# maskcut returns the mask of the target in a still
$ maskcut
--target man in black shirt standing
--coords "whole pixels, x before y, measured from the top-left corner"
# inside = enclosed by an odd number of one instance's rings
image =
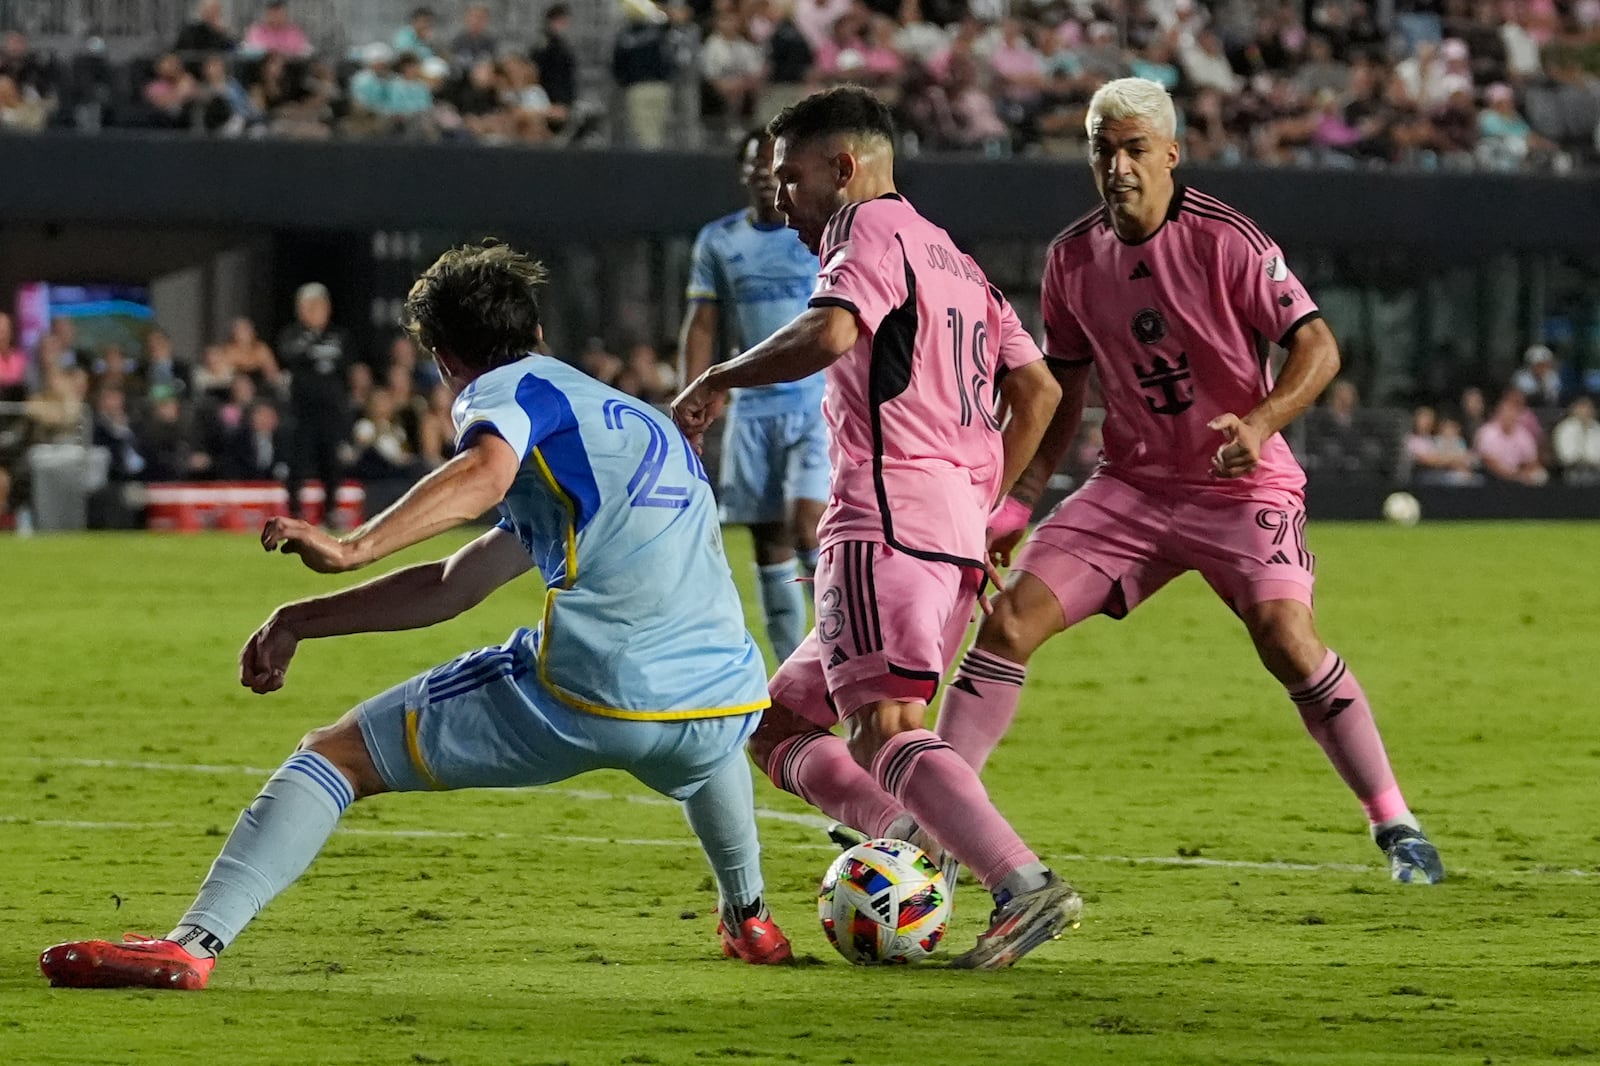
[[[343,475],[339,452],[349,430],[349,371],[352,360],[352,344],[346,332],[330,325],[331,301],[327,288],[318,282],[301,286],[296,295],[296,322],[281,333],[277,349],[279,365],[290,375],[289,406],[293,424],[294,447],[286,481],[291,515],[300,517],[299,490],[310,473],[321,481],[325,494],[323,524],[331,528],[336,510],[336,494]]]
[[[571,22],[571,13],[568,4],[558,2],[546,10],[543,42],[530,52],[530,59],[538,66],[541,83],[552,104],[571,114],[577,93],[577,56],[566,38]]]
[[[181,29],[173,48],[185,61],[191,61],[201,55],[217,52],[233,52],[237,43],[224,18],[222,3],[218,0],[202,0],[196,10],[196,18]]]

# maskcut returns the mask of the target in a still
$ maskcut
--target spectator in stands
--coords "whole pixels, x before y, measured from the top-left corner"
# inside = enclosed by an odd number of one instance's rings
[[[590,337],[579,359],[580,368],[596,380],[606,384],[614,384],[623,370],[623,361],[607,351],[603,337]]]
[[[1004,151],[1009,141],[1009,130],[999,116],[994,99],[981,85],[977,61],[967,55],[956,55],[951,59],[947,81],[946,93],[955,122],[954,141],[957,147],[968,149],[984,149],[997,154]]]
[[[1434,408],[1423,406],[1414,411],[1412,430],[1405,439],[1404,446],[1411,468],[1411,482],[1421,485],[1456,485],[1475,484],[1480,480],[1476,472],[1476,461],[1460,434],[1459,424],[1449,420],[1438,425]],[[1446,426],[1451,428],[1448,434],[1444,431]]]
[[[545,12],[543,40],[529,55],[540,73],[540,80],[552,105],[569,113],[576,104],[578,67],[577,56],[567,39],[571,23],[571,8],[565,3],[555,3]]]
[[[435,54],[433,43],[435,28],[435,17],[431,7],[419,6],[411,11],[407,24],[396,31],[391,43],[396,55],[412,54],[422,61],[433,58]]]
[[[81,443],[86,415],[86,399],[89,387],[89,378],[85,369],[77,366],[63,366],[57,359],[40,360],[41,387],[26,403],[31,428],[30,437],[34,443]]]
[[[1585,396],[1574,401],[1569,408],[1566,417],[1553,428],[1552,435],[1554,456],[1562,471],[1563,481],[1569,484],[1591,486],[1600,485],[1600,424],[1596,418],[1596,408],[1593,400]]]
[[[208,131],[231,137],[264,126],[265,117],[257,109],[248,91],[230,73],[226,62],[221,55],[213,54],[205,57],[201,66],[201,75],[196,100],[200,113],[202,126]]]
[[[1507,4],[1499,31],[1505,49],[1507,79],[1516,84],[1523,84],[1540,78],[1543,73],[1540,50],[1542,43],[1535,35],[1537,17],[1530,2]]]
[[[926,63],[945,50],[949,42],[949,36],[941,26],[927,20],[920,0],[901,0],[898,16],[898,26],[895,37],[895,48],[908,63]]]
[[[146,387],[152,390],[159,388],[171,389],[175,395],[183,395],[187,390],[184,371],[175,362],[172,342],[165,331],[158,328],[151,331],[145,338],[144,347],[145,356],[142,376]]]
[[[765,43],[765,54],[768,70],[768,78],[758,105],[758,117],[768,119],[811,92],[814,63],[814,50],[796,25],[788,9],[779,8],[780,15]]]
[[[1319,473],[1335,475],[1370,475],[1381,470],[1384,447],[1362,424],[1359,415],[1360,395],[1354,383],[1341,378],[1330,385],[1324,405],[1313,410],[1307,419],[1307,430],[1310,466]]]
[[[110,343],[102,350],[93,367],[94,384],[97,389],[111,387],[125,391],[137,390],[139,386],[136,376],[136,364],[128,357],[125,348],[119,343]]]
[[[501,72],[493,60],[481,60],[471,65],[466,77],[450,95],[450,102],[460,117],[466,130],[478,139],[491,143],[499,143],[510,139],[514,128],[502,100]]]
[[[49,61],[32,50],[25,34],[14,30],[0,36],[0,76],[10,78],[15,84],[18,94],[26,99],[51,100],[58,94],[53,67]]]
[[[555,107],[541,83],[539,67],[519,53],[505,56],[501,64],[504,84],[501,97],[512,135],[525,142],[536,143],[548,140],[552,136],[552,123],[566,119],[565,112]]]
[[[627,359],[618,374],[614,383],[618,389],[651,403],[662,403],[670,400],[675,393],[675,375],[667,363],[661,360],[654,346],[640,341],[629,348]]]
[[[237,45],[237,40],[226,24],[221,0],[201,0],[196,9],[194,20],[181,28],[173,47],[175,51],[186,56],[233,52]]]
[[[1244,86],[1228,60],[1219,37],[1214,31],[1206,30],[1193,42],[1185,42],[1180,49],[1181,62],[1188,82],[1197,88],[1211,88],[1228,95],[1237,94]]]
[[[18,402],[26,398],[33,376],[32,363],[28,353],[17,344],[11,315],[0,311],[0,402]]]
[[[1543,485],[1548,481],[1549,473],[1539,461],[1539,446],[1537,438],[1524,421],[1526,403],[1520,391],[1509,389],[1502,397],[1496,407],[1493,419],[1482,426],[1475,436],[1473,444],[1486,472],[1500,481],[1533,486]]]
[[[1467,439],[1475,439],[1477,432],[1485,422],[1487,413],[1485,397],[1481,389],[1474,387],[1467,387],[1461,394],[1459,405],[1463,432]]]
[[[730,10],[716,16],[713,31],[700,53],[700,67],[703,80],[702,113],[714,135],[724,139],[741,136],[741,132],[753,119],[757,99],[765,78],[765,59],[761,49],[745,36],[738,14]]]
[[[398,416],[395,397],[388,389],[375,389],[371,395],[362,417],[356,422],[353,432],[356,454],[351,473],[360,480],[413,480],[426,472],[426,464],[419,459],[415,440],[408,431],[403,419]]]
[[[277,388],[280,383],[281,371],[271,348],[259,338],[253,321],[248,316],[238,316],[232,321],[228,338],[219,347],[224,358],[234,372],[251,376],[258,388]]]
[[[351,113],[346,122],[346,129],[358,135],[375,133],[387,127],[390,89],[395,77],[393,66],[395,57],[392,48],[380,42],[375,42],[364,47],[361,51],[363,67],[350,78],[349,91]]]
[[[293,460],[289,440],[283,429],[277,409],[268,402],[256,402],[248,409],[243,424],[229,435],[220,465],[224,478],[236,480],[262,480],[283,481],[290,478]],[[292,510],[298,511],[299,505],[297,494],[291,493],[289,503]],[[325,524],[332,524],[332,508],[328,508]]]
[[[1524,353],[1524,366],[1513,376],[1512,385],[1522,393],[1531,406],[1542,408],[1558,408],[1562,405],[1564,388],[1561,371],[1550,348],[1542,344],[1533,344]]]
[[[450,41],[449,56],[452,65],[459,71],[467,71],[478,63],[486,60],[492,62],[498,57],[499,41],[490,30],[491,14],[488,5],[481,3],[472,3],[466,8],[463,18],[463,30]]]
[[[42,130],[48,121],[49,109],[32,89],[22,90],[10,75],[0,74],[0,131],[10,131],[32,133]]]
[[[174,53],[166,53],[155,62],[155,75],[142,89],[143,99],[151,110],[155,124],[165,127],[179,128],[189,125],[191,108],[200,96],[200,87],[195,78],[188,73],[179,57]]]
[[[277,346],[279,365],[290,375],[289,402],[298,449],[286,479],[291,514],[300,516],[300,488],[310,475],[319,478],[327,498],[332,500],[343,475],[340,450],[349,430],[350,374],[355,354],[348,334],[331,323],[332,300],[326,287],[314,282],[301,286],[295,297],[296,322],[284,330]],[[331,506],[326,521],[331,522]]]
[[[1547,153],[1556,149],[1552,143],[1532,129],[1516,108],[1514,91],[1506,83],[1494,83],[1485,92],[1486,105],[1479,115],[1479,161],[1484,166],[1497,169],[1513,169],[1520,165],[1533,153]]]
[[[433,120],[434,99],[431,86],[424,73],[423,61],[412,53],[402,53],[395,61],[395,75],[387,85],[385,113],[395,131],[416,139],[436,139],[439,129]]]
[[[454,396],[447,385],[441,383],[435,385],[428,395],[426,413],[421,423],[418,436],[420,456],[430,469],[438,466],[448,459],[455,440],[455,427],[451,412]]]
[[[138,424],[136,446],[148,463],[144,476],[148,481],[180,481],[202,476],[210,470],[213,458],[195,446],[196,435],[192,426],[185,417],[177,392],[170,386],[155,386],[149,393],[149,415]]]
[[[197,406],[198,433],[203,451],[214,457],[217,463],[221,462],[233,434],[245,425],[249,411],[257,399],[256,388],[250,376],[239,374],[233,378],[228,393],[219,399],[215,397],[204,397]]]
[[[237,374],[224,346],[214,345],[206,347],[200,364],[194,368],[191,375],[193,391],[197,398],[208,398],[217,402],[229,395]]]
[[[286,0],[266,0],[260,19],[248,28],[241,49],[251,54],[269,54],[292,58],[303,58],[309,56],[313,50],[309,39],[303,30],[291,20]]]
[[[1348,88],[1350,67],[1334,59],[1331,45],[1325,36],[1316,34],[1309,37],[1307,43],[1307,58],[1293,76],[1298,88],[1308,97],[1313,97],[1322,90],[1328,90],[1340,95]]]
[[[107,449],[110,457],[108,478],[114,482],[142,480],[148,463],[139,447],[139,443],[128,416],[125,392],[119,384],[108,383],[98,387],[95,392],[92,442],[94,446]]]
[[[814,55],[820,55],[826,48],[831,39],[835,23],[848,14],[853,6],[853,0],[795,0],[791,17],[796,27],[805,38]]]
[[[656,149],[664,147],[672,102],[672,81],[676,68],[668,46],[669,25],[666,13],[657,6],[641,3],[627,8],[628,21],[618,35],[613,48],[612,74],[622,95],[622,141],[634,147]]]

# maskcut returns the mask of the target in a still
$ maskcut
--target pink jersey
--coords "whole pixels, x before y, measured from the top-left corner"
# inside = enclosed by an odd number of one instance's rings
[[[1273,386],[1268,360],[1269,342],[1287,345],[1296,330],[1320,312],[1287,265],[1280,249],[1253,221],[1214,198],[1179,184],[1163,225],[1145,241],[1127,244],[1118,238],[1103,207],[1067,227],[1051,245],[1041,289],[1048,356],[1064,363],[1095,363],[1106,404],[1104,461],[1107,471],[1151,485],[1246,495],[1263,488],[1301,492],[1305,475],[1284,440],[1277,434],[1263,444],[1260,464],[1251,475],[1230,480],[1211,477],[1211,463],[1224,438],[1206,424],[1223,413],[1246,416]]]
[[[1039,360],[1042,355],[1011,309],[969,255],[896,193],[842,207],[826,227],[820,251],[821,268],[811,307],[840,306],[855,314],[861,333],[855,346],[827,370],[823,412],[829,428],[831,472],[830,500],[818,530],[822,546],[845,540],[881,542],[918,557],[982,566],[986,518],[1000,487],[1004,456],[996,408],[996,372]]]

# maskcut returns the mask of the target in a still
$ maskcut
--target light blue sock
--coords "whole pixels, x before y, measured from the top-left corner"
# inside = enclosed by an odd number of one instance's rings
[[[797,549],[797,559],[806,577],[814,577],[817,569],[820,557],[820,548],[815,547],[807,549]]]
[[[748,761],[742,750],[728,760],[684,805],[686,815],[712,866],[724,908],[748,907],[760,899],[764,888],[760,864],[760,849],[754,813],[753,786]]]
[[[231,942],[265,905],[302,875],[327,840],[343,812],[355,798],[352,787],[331,762],[317,752],[301,751],[292,756],[272,775],[250,807],[243,811],[187,913],[169,938],[189,946],[193,941],[212,955]],[[218,944],[196,936],[194,930],[204,931]]]
[[[792,560],[786,562],[758,567],[760,596],[764,611],[769,639],[779,662],[785,661],[800,644],[805,635],[806,625],[805,591],[797,581],[798,571],[796,562]]]

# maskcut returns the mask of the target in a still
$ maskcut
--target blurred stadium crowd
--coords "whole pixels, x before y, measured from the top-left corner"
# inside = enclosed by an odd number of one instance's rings
[[[36,448],[89,444],[102,458],[101,506],[89,512],[94,525],[137,523],[126,487],[155,482],[280,481],[295,484],[326,475],[403,487],[449,457],[454,440],[449,390],[407,336],[395,335],[385,351],[359,351],[333,320],[326,289],[311,283],[298,293],[295,319],[269,345],[248,319],[236,320],[230,333],[200,353],[178,353],[159,327],[148,333],[142,353],[132,354],[113,344],[99,350],[80,345],[71,317],[57,318],[32,351],[17,347],[10,317],[0,312],[0,529],[28,522],[30,454]],[[1535,486],[1553,482],[1600,486],[1600,428],[1593,399],[1556,363],[1549,349],[1536,345],[1491,405],[1482,390],[1469,387],[1456,401],[1417,408],[1407,433],[1402,410],[1363,408],[1354,385],[1341,379],[1289,436],[1311,476],[1384,480],[1399,484],[1468,486],[1495,481]],[[672,364],[647,342],[615,355],[595,338],[576,359],[585,371],[651,403],[666,402],[678,386]],[[1094,467],[1100,445],[1099,427],[1092,413],[1062,471],[1079,480]]]
[[[517,40],[497,29],[488,5],[470,5],[449,22],[422,6],[386,40],[330,49],[299,28],[291,0],[268,0],[234,23],[217,0],[204,0],[165,52],[114,62],[92,36],[61,52],[37,50],[14,28],[0,43],[0,130],[121,127],[179,129],[220,136],[391,137],[488,143],[618,143],[650,148],[717,143],[817,86],[843,81],[872,85],[894,101],[911,149],[989,154],[1081,152],[1084,106],[1097,84],[1128,73],[1155,79],[1173,90],[1190,159],[1294,165],[1573,170],[1600,160],[1600,0],[1315,0],[738,0],[620,0],[626,13],[605,49],[574,48],[572,7],[556,2],[545,10],[538,40]]]

